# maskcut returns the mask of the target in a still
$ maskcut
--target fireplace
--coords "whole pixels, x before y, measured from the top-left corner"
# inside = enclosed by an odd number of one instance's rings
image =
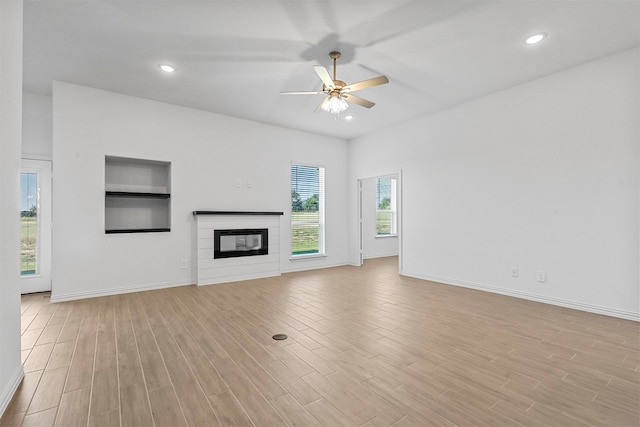
[[[214,230],[214,259],[223,258],[240,257],[262,255],[268,255],[268,228],[260,229],[236,229]]]
[[[196,246],[195,263],[197,276],[196,285],[208,285],[248,280],[267,277],[280,276],[281,230],[280,223],[283,212],[249,211],[194,211],[196,231],[195,240]],[[260,235],[260,249],[256,248],[257,244],[254,237],[249,238],[249,242],[235,236]],[[232,239],[222,239],[223,247],[220,238],[222,234],[232,235]],[[230,230],[234,230],[234,234],[230,234]],[[255,254],[261,256],[246,256]]]

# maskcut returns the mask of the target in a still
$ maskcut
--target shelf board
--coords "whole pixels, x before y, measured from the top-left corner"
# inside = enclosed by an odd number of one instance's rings
[[[170,193],[159,193],[137,192],[132,192],[110,191],[105,191],[105,197],[131,198],[141,198],[164,199],[168,199],[171,197]]]
[[[206,215],[264,215],[283,215],[283,212],[267,212],[245,211],[193,211],[193,216]]]
[[[111,229],[105,230],[105,234],[120,234],[141,233],[164,232],[170,232],[170,228],[145,228],[143,229]]]

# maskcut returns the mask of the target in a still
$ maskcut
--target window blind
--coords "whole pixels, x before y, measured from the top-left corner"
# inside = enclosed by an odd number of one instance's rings
[[[396,179],[392,178],[380,177],[376,179],[376,236],[385,236],[398,234],[396,225],[397,221],[396,206]]]
[[[291,232],[292,236],[291,249],[292,256],[319,254],[324,254],[324,168],[313,166],[291,164]]]

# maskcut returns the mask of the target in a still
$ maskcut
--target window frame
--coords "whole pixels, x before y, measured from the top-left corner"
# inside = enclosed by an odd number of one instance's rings
[[[40,213],[41,209],[40,202],[40,187],[41,175],[39,171],[31,168],[22,168],[20,175],[21,204],[25,202],[22,198],[23,194],[30,198],[34,198],[32,206],[36,208],[32,215],[22,215],[31,210],[28,206],[26,210],[20,210],[20,220],[21,218],[20,229],[21,244],[20,253],[20,276],[22,279],[29,278],[36,278],[41,276],[40,268],[41,224]],[[30,263],[24,260],[25,252],[28,250],[22,248],[22,242],[25,237],[23,234],[24,230],[23,218],[35,218],[34,228],[27,226],[27,228],[33,231],[35,242],[33,246],[34,258],[33,265],[33,269],[23,270],[23,264]],[[31,182],[30,178],[27,178],[27,187],[34,190],[32,192],[23,188],[23,176],[35,176],[35,182]]]
[[[394,176],[378,176],[376,179],[376,190],[375,207],[376,211],[375,230],[375,237],[377,238],[398,237],[397,198],[397,187],[398,179]],[[390,180],[390,209],[379,209],[379,200],[378,200],[380,180]],[[387,213],[391,214],[391,229],[389,234],[380,234],[378,226],[378,213]]]
[[[326,257],[325,220],[325,202],[326,198],[325,189],[325,181],[326,168],[321,165],[309,163],[292,161],[290,165],[290,191],[294,190],[293,167],[301,167],[314,168],[318,170],[318,221],[294,221],[293,206],[290,206],[291,219],[290,220],[290,229],[291,235],[290,242],[291,246],[290,253],[290,260],[322,257]],[[309,226],[318,228],[318,251],[310,253],[294,253],[293,248],[294,226]]]

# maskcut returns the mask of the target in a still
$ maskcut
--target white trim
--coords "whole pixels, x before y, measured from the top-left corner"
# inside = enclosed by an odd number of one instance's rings
[[[431,281],[443,284],[457,286],[489,292],[548,304],[589,312],[640,322],[640,313],[589,304],[552,297],[490,286],[478,283],[451,279],[408,272],[400,272],[401,275],[414,278]]]
[[[52,156],[50,155],[44,155],[27,153],[23,153],[21,159],[24,160],[30,160],[47,161],[52,162]]]
[[[319,199],[318,222],[302,222],[298,221],[294,222],[293,217],[293,211],[291,206],[289,210],[289,229],[290,233],[289,244],[293,247],[293,228],[295,225],[310,226],[317,226],[319,242],[317,254],[309,254],[313,256],[326,256],[326,208],[325,210],[326,196],[325,192],[326,188],[326,167],[322,165],[300,162],[291,161],[289,169],[289,188],[292,189],[293,182],[291,178],[291,170],[293,166],[300,166],[318,169],[318,193]],[[305,254],[297,255],[291,253],[292,247],[289,255],[291,260],[305,257]]]
[[[23,158],[21,161],[21,173],[35,173],[37,176],[37,198],[36,203],[38,215],[37,214],[36,261],[36,274],[20,275],[21,284],[20,289],[22,294],[38,292],[51,291],[52,262],[52,161],[27,159]]]
[[[380,258],[393,257],[398,256],[398,252],[391,252],[393,253],[379,254],[373,255],[365,257],[363,258],[366,259],[373,259]]]
[[[180,281],[169,281],[167,282],[162,282],[124,287],[111,287],[106,290],[99,290],[83,292],[79,292],[66,294],[57,294],[54,289],[51,296],[51,301],[52,303],[76,300],[81,299],[98,297],[121,294],[130,293],[153,290],[175,287],[194,285],[193,281],[188,282]]]
[[[376,216],[375,220],[376,228],[376,238],[387,235],[377,234],[377,220],[378,222],[377,213],[391,213],[391,232],[388,236],[397,236],[398,232],[398,189],[399,179],[397,174],[395,175],[375,177],[375,183],[376,189],[375,193],[377,202],[379,183],[381,179],[385,179],[391,181],[391,195],[390,200],[391,204],[390,209],[379,209],[376,202]]]
[[[11,379],[8,383],[7,386],[0,397],[0,417],[3,416],[5,411],[9,405],[14,395],[22,381],[24,377],[24,371],[23,366],[21,363],[14,373]]]
[[[282,271],[283,274],[290,273],[306,271],[322,269],[338,267],[354,265],[345,260],[346,261],[334,263],[318,265],[319,266],[311,266],[307,265],[303,268],[299,268],[287,269]]]
[[[237,282],[255,280],[259,279],[272,277],[276,277],[281,275],[280,270],[276,271],[263,271],[254,273],[240,274],[234,274],[226,276],[220,276],[211,278],[205,283],[196,283],[197,286],[207,286],[219,284]]]
[[[301,260],[319,258],[324,258],[328,256],[324,253],[311,253],[309,254],[291,255],[289,259],[291,261]]]
[[[400,273],[404,270],[403,257],[404,233],[403,228],[404,222],[403,218],[404,212],[403,202],[404,204],[403,181],[403,170],[399,169],[397,173],[397,195],[396,193],[397,200],[397,204],[396,208],[397,212],[397,224],[398,248],[398,269]]]
[[[361,266],[364,259],[363,254],[363,247],[361,247],[362,239],[362,208],[363,210],[361,193],[362,193],[362,180],[372,179],[380,177],[393,177],[397,180],[396,185],[396,234],[387,236],[378,236],[377,234],[375,238],[397,237],[398,241],[398,249],[397,253],[389,256],[398,256],[398,268],[401,275],[403,270],[403,216],[404,212],[403,207],[403,171],[400,167],[397,171],[386,174],[375,175],[356,178],[356,189],[357,193],[356,210],[357,217],[356,243],[355,247],[359,248],[356,262],[351,261],[348,265],[357,266]]]
[[[358,266],[362,266],[364,258],[363,229],[364,220],[363,217],[363,204],[362,200],[363,196],[363,179],[357,179],[357,187],[356,208],[357,218],[356,239],[357,239],[355,247],[357,248],[357,253],[356,262],[352,265]]]
[[[300,162],[292,160],[290,162],[290,166],[296,165],[312,167],[321,168],[325,168],[325,166],[321,164],[317,163],[309,162]]]

